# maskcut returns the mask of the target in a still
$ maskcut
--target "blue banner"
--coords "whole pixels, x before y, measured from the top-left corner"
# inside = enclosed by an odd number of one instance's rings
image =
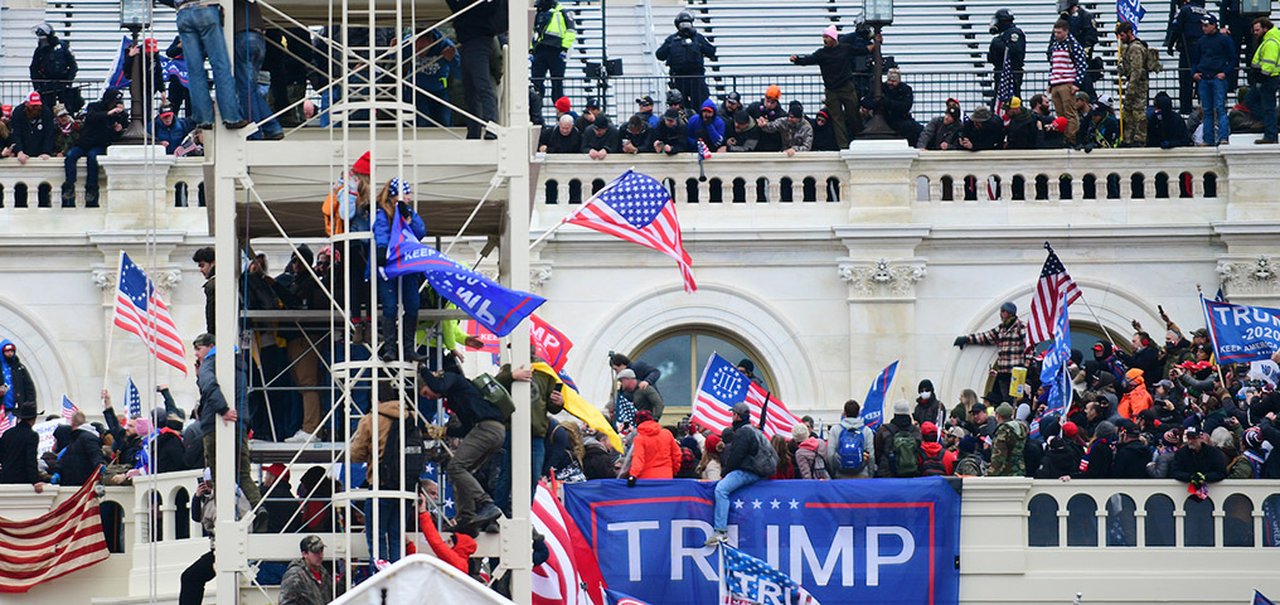
[[[1141,0],[1116,0],[1116,13],[1118,21],[1131,23],[1136,35],[1139,25],[1146,12],[1141,4]]]
[[[1266,360],[1280,348],[1280,310],[1212,301],[1202,299],[1206,321],[1214,345],[1216,358],[1220,364],[1241,363]]]
[[[433,289],[490,331],[499,336],[506,336],[523,320],[546,301],[543,297],[506,288],[481,274],[470,270],[436,250],[417,241],[406,228],[398,211],[394,216],[384,273],[390,279],[413,273],[423,273]]]
[[[130,36],[122,36],[119,50],[116,58],[113,63],[106,82],[107,87],[126,88],[131,84],[130,74],[125,74],[125,67],[127,63],[128,51],[133,45]],[[166,78],[171,76],[177,78],[183,86],[189,86],[188,69],[184,59],[170,59],[156,54],[162,72]]]
[[[863,403],[861,413],[865,426],[875,431],[882,424],[884,403],[889,389],[895,377],[899,360],[895,360],[881,372],[873,382]]]
[[[959,575],[957,567],[961,503],[958,481],[941,478],[861,481],[761,481],[730,495],[729,542],[791,577],[824,603],[958,603]],[[667,605],[701,605],[717,601],[718,558],[714,547],[703,546],[711,533],[715,483],[676,479],[642,481],[630,489],[623,480],[597,480],[565,486],[565,506],[595,551],[608,586],[645,601]],[[765,599],[765,604],[784,605],[778,597]]]

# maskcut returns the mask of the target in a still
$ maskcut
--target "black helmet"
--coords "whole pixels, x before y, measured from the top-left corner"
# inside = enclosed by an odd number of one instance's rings
[[[679,90],[671,89],[666,94],[666,100],[667,104],[684,104],[684,96]]]
[[[694,23],[694,16],[688,11],[680,11],[676,17],[674,21],[675,26],[679,29],[681,23]]]
[[[1014,21],[1014,16],[1011,10],[1005,8],[1001,8],[996,11],[992,19],[997,23],[1010,23]]]

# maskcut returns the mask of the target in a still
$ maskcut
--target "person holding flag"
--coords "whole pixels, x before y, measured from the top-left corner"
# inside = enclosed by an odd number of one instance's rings
[[[398,224],[402,230],[410,231],[415,242],[422,239],[427,233],[423,219],[413,210],[411,196],[411,185],[395,176],[379,193],[372,223],[378,268],[378,295],[382,309],[380,332],[382,347],[380,356],[385,362],[395,359],[403,343],[403,358],[407,361],[420,361],[413,346],[421,300],[419,292],[422,280],[420,273],[411,272],[395,277],[389,276],[383,268],[387,263],[389,250],[393,237],[393,225]],[[404,316],[397,331],[397,320],[402,307]]]

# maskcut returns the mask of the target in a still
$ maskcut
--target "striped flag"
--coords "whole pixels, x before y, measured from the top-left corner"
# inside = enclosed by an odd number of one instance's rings
[[[13,427],[15,423],[15,417],[6,410],[0,408],[0,436],[9,429]]]
[[[710,149],[702,139],[697,139],[696,143],[699,156],[702,160],[710,159],[713,155]]]
[[[550,555],[547,560],[532,570],[532,604],[537,605],[606,605],[604,590],[606,586],[593,551],[561,503],[544,479],[537,488],[533,505],[533,528],[544,537]]]
[[[629,170],[603,188],[583,207],[566,217],[563,222],[585,227],[662,252],[676,260],[687,292],[696,291],[691,258],[684,248],[674,201],[663,184],[652,177]]]
[[[74,415],[78,411],[77,407],[65,394],[62,399],[61,408],[61,415],[63,420],[70,424]]]
[[[1001,118],[1007,126],[1009,119],[1001,114],[1005,108],[1007,108],[1014,95],[1014,74],[1011,68],[1011,59],[1009,51],[1006,49],[1004,56],[1001,70],[997,76],[994,107],[993,113]]]
[[[791,577],[764,561],[751,556],[726,544],[721,544],[721,565],[722,589],[732,599],[741,599],[751,603],[778,602],[802,605],[819,605],[818,600]]]
[[[693,408],[692,421],[718,432],[732,425],[732,409],[735,404],[744,402],[749,406],[752,425],[759,427],[761,414],[767,397],[768,402],[766,420],[762,428],[765,435],[770,438],[779,434],[789,438],[792,427],[801,421],[781,401],[772,397],[759,385],[752,382],[729,361],[713,352],[709,359],[700,381]]]
[[[0,562],[0,593],[25,593],[35,586],[100,562],[108,558],[109,554],[103,532],[97,497],[94,490],[97,484],[98,471],[74,494],[41,517],[17,521],[0,517]]]
[[[127,377],[127,383],[125,400],[127,404],[128,419],[137,418],[141,416],[141,398],[140,393],[137,388],[131,377]]]
[[[1042,269],[1031,304],[1030,319],[1027,325],[1028,344],[1032,346],[1054,338],[1054,327],[1057,322],[1059,312],[1081,297],[1081,292],[1048,242],[1043,245],[1049,253]]]
[[[114,325],[138,336],[158,360],[186,374],[185,349],[171,314],[150,280],[142,270],[122,250],[114,312]]]

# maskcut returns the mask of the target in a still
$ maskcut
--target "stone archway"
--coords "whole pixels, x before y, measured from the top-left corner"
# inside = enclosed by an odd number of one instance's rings
[[[17,347],[17,354],[30,373],[35,384],[39,409],[46,414],[57,413],[61,395],[70,394],[72,379],[67,361],[55,344],[55,340],[40,320],[21,305],[0,295],[0,339],[12,340]]]

